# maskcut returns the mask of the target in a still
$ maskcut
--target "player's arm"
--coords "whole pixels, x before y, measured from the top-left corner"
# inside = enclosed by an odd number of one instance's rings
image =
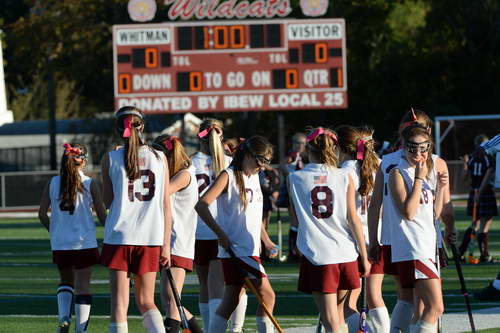
[[[272,250],[274,249],[276,245],[272,241],[269,236],[265,228],[264,223],[261,223],[261,241],[264,243],[265,249],[269,255],[270,258],[276,257],[277,253],[275,253],[273,254]]]
[[[50,188],[50,179],[45,186],[44,190],[43,191],[40,203],[38,214],[41,223],[49,232],[50,224],[50,219],[48,216],[48,210],[50,206],[50,196],[49,192]]]
[[[287,189],[289,196],[289,210],[288,208],[289,214],[289,226],[295,228],[295,230],[297,230],[299,223],[294,205],[292,197],[293,192],[291,188],[292,184],[291,183],[292,181],[290,176],[288,176],[286,181]]]
[[[481,143],[481,147],[487,154],[492,155],[495,153],[500,152],[500,134],[497,134],[497,135],[488,141],[482,144]]]
[[[168,190],[168,194],[171,195],[186,188],[190,184],[191,180],[191,176],[189,172],[186,170],[182,170],[175,175],[174,175],[170,181],[169,187]]]
[[[103,186],[103,201],[105,205],[105,207],[109,209],[114,198],[113,188],[111,180],[109,174],[109,154],[105,154],[102,159],[101,162],[101,174]]]
[[[92,195],[93,207],[95,212],[102,226],[103,225],[105,224],[107,214],[106,213],[106,209],[104,205],[101,192],[99,188],[96,183],[92,180],[90,187],[91,197]]]
[[[356,211],[355,198],[355,189],[354,184],[350,175],[348,175],[349,181],[346,194],[347,196],[347,214],[349,226],[352,231],[358,247],[360,256],[362,260],[363,270],[362,274],[365,278],[369,274],[371,265],[368,260],[367,251],[361,221]]]
[[[379,251],[378,231],[379,225],[380,215],[383,199],[383,181],[384,177],[380,166],[375,177],[374,187],[368,209],[367,219],[369,238],[369,255],[371,260],[378,263]]]
[[[422,189],[422,180],[418,179],[415,179],[412,190],[409,194],[405,185],[403,178],[399,169],[395,168],[390,171],[388,183],[391,196],[395,205],[405,219],[409,221],[413,219],[416,214],[418,208],[420,203],[420,197]]]
[[[227,188],[229,180],[229,177],[226,171],[222,171],[219,175],[214,182],[203,195],[199,200],[195,206],[195,209],[200,217],[218,237],[218,241],[220,245],[226,249],[228,249],[230,245],[229,240],[226,234],[219,226],[216,222],[211,213],[209,209],[210,204],[216,200]]]
[[[163,196],[163,200],[164,232],[164,236],[163,245],[161,249],[160,261],[160,265],[167,267],[171,266],[170,265],[170,248],[172,228],[172,218],[170,200],[170,196],[166,194],[169,190],[169,173],[168,164],[165,155],[161,154],[162,159],[164,167],[164,191],[166,192]]]
[[[458,234],[455,228],[454,210],[453,205],[451,200],[451,196],[449,184],[447,184],[443,193],[443,205],[442,210],[440,215],[443,222],[445,226],[445,239],[448,244],[455,244]],[[440,173],[444,172],[448,175],[448,170],[447,163],[441,158],[436,159],[436,170]]]

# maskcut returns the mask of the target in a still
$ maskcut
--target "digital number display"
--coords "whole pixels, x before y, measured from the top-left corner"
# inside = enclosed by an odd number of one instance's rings
[[[270,20],[182,22],[169,23],[113,26],[113,35],[115,106],[134,105],[149,113],[249,111],[323,109],[347,108],[345,33],[345,23],[343,19],[310,19],[306,20]]]

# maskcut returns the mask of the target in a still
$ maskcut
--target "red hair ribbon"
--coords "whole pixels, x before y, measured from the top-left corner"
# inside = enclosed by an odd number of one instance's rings
[[[337,136],[333,133],[332,132],[321,127],[319,127],[312,133],[307,136],[307,142],[309,142],[313,140],[318,136],[322,134],[326,135],[333,139],[336,143],[337,141]]]
[[[202,139],[208,135],[211,131],[215,129],[215,132],[216,130],[217,134],[220,134],[220,130],[215,126],[210,126],[212,127],[207,128],[204,130],[198,133],[198,138],[201,139]]]
[[[365,147],[365,143],[366,141],[362,139],[358,139],[360,140],[357,140],[356,149],[356,159],[359,160],[363,160],[364,158]]]
[[[411,109],[412,116],[412,120],[404,123],[400,125],[400,130],[402,130],[411,125],[417,122],[418,122],[418,120],[414,110],[412,106],[410,109]]]
[[[171,151],[173,148],[173,142],[174,140],[178,140],[178,137],[174,136],[169,137],[171,138],[165,140],[164,143],[165,146],[168,151]]]
[[[81,152],[81,150],[79,148],[73,147],[68,143],[66,143],[62,146],[65,148],[65,155],[67,156],[74,155],[78,156],[82,155]]]
[[[132,117],[130,116],[123,118],[123,123],[124,131],[122,137],[124,138],[128,138],[131,136],[132,124]]]

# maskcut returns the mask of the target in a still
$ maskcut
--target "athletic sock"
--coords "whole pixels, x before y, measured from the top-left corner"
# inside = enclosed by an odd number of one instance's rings
[[[128,324],[127,322],[115,323],[111,322],[108,326],[108,332],[111,333],[128,333]]]
[[[360,314],[357,312],[356,312],[352,314],[352,315],[345,319],[345,321],[348,327],[348,331],[349,333],[353,333],[358,332],[359,328],[360,318]]]
[[[459,251],[461,255],[465,254],[471,240],[471,237],[475,229],[469,226],[465,231],[464,234],[462,241],[462,242],[459,247]]]
[[[180,329],[180,326],[181,322],[171,318],[166,317],[164,321],[164,325],[166,333],[178,333]]]
[[[396,305],[395,305],[390,323],[390,332],[393,333],[408,332],[409,327],[414,311],[414,305],[408,302],[402,300],[398,300]]]
[[[379,308],[370,309],[368,313],[369,317],[374,329],[374,332],[381,333],[389,333],[390,329],[390,319],[388,311],[386,307],[377,307]]]
[[[240,298],[237,306],[230,318],[231,323],[230,327],[230,331],[231,333],[236,332],[241,332],[242,330],[245,318],[246,310],[248,301],[248,297],[246,293],[244,293]]]
[[[436,329],[436,324],[433,324],[420,320],[413,326],[413,331],[412,329],[411,333],[435,333]]]
[[[274,326],[271,321],[267,316],[257,316],[256,318],[257,328],[257,332],[260,333],[274,333]]]
[[[165,327],[163,323],[163,319],[161,314],[159,310],[157,309],[151,309],[142,314],[143,318],[143,325],[147,332],[150,333],[165,333]]]
[[[217,314],[214,314],[210,319],[210,326],[208,331],[206,332],[211,333],[223,333],[226,331],[227,325],[227,319],[226,319],[222,317]]]
[[[485,256],[484,245],[484,237],[485,233],[478,233],[477,235],[477,239],[478,245],[480,252],[480,254],[482,257]]]
[[[90,314],[92,302],[92,295],[86,294],[88,295],[75,295],[75,313],[76,329],[76,333],[82,333],[87,332],[88,325],[90,320]]]
[[[199,325],[195,317],[194,316],[189,320],[188,321],[188,325],[191,332],[192,333],[203,333],[203,331]]]
[[[59,320],[65,317],[71,318],[71,307],[72,307],[74,291],[73,286],[66,284],[60,284],[57,290],[57,298],[58,308]]]
[[[220,304],[222,300],[219,298],[213,298],[215,299],[210,299],[208,304],[209,312],[209,322],[210,322],[212,317],[215,315],[216,311]],[[210,327],[212,326],[208,326],[206,327]]]
[[[209,326],[209,307],[208,303],[198,303],[199,307],[200,315],[202,316],[203,326],[206,329],[204,330],[208,330]]]

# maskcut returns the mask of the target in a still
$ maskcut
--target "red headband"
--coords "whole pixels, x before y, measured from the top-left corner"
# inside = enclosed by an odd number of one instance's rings
[[[72,147],[69,143],[65,143],[63,146],[65,149],[65,155],[67,156],[74,155],[78,156],[82,155],[82,153],[80,149],[75,147]]]
[[[175,136],[171,136],[171,137],[167,139],[163,142],[167,150],[170,151],[173,149],[173,141],[175,140],[179,140],[179,138]]]
[[[131,135],[131,131],[133,126],[132,123],[132,116],[128,116],[123,119],[123,121],[124,131],[122,137],[125,138],[129,138]]]
[[[336,143],[337,141],[337,136],[333,133],[332,132],[321,127],[319,127],[312,133],[307,136],[307,142],[309,142],[313,140],[318,136],[322,134],[326,135],[333,139]]]
[[[219,130],[216,126],[212,126],[198,133],[198,138],[201,139],[208,135],[211,131],[215,129],[218,134],[220,134]]]

